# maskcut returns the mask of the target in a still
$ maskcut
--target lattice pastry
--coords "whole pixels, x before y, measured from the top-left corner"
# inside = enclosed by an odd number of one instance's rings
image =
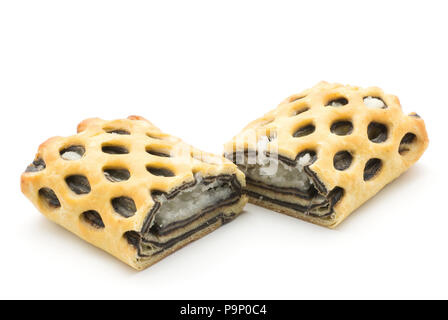
[[[231,141],[225,145],[225,156],[235,162],[246,175],[246,191],[252,203],[324,226],[335,227],[364,202],[373,196],[387,184],[399,176],[421,157],[428,144],[428,138],[423,120],[415,112],[408,115],[403,114],[398,98],[394,96],[384,94],[382,90],[374,87],[365,89],[357,87],[322,82],[314,87],[284,100],[278,107],[251,123]]]
[[[112,121],[89,119],[82,122],[78,127],[78,134],[67,138],[53,137],[41,145],[35,160],[21,177],[22,191],[44,215],[96,246],[110,253],[136,269],[142,269],[147,267],[194,240],[198,239],[235,218],[242,210],[248,199],[242,193],[242,188],[245,184],[244,176],[233,163],[221,157],[202,152],[187,145],[179,139],[164,133],[145,119],[133,116],[127,119]]]

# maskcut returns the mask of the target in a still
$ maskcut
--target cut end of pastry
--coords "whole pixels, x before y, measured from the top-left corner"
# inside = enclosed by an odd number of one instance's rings
[[[169,193],[153,190],[151,194],[155,203],[145,219],[140,231],[128,231],[124,235],[128,242],[138,250],[136,264],[146,265],[156,259],[165,252],[189,239],[194,233],[203,233],[212,225],[219,226],[233,220],[242,209],[241,205],[246,201],[245,197],[242,193],[242,188],[236,176],[226,175],[203,177],[196,173],[194,181],[185,183]]]
[[[142,270],[189,243],[207,234],[238,216],[249,199],[242,191],[245,185],[244,174],[231,162],[221,157],[200,151],[186,144],[180,139],[164,133],[142,117],[133,116],[128,119],[108,121],[97,118],[85,120],[78,126],[79,134],[69,137],[58,137],[50,139],[41,146],[35,158],[26,168],[21,177],[21,190],[45,216],[76,234],[85,240],[117,257],[137,270]]]
[[[330,190],[326,186],[315,172],[310,168],[317,159],[317,154],[313,151],[307,150],[300,153],[294,161],[278,155],[271,154],[263,159],[249,159],[254,155],[249,152],[242,154],[237,153],[225,155],[229,159],[237,160],[238,166],[246,175],[246,184],[245,193],[249,196],[250,202],[258,205],[318,224],[330,227],[336,223],[335,207],[344,195],[344,189],[338,186]]]
[[[246,126],[234,139],[225,145],[224,156],[234,162],[246,175],[247,185],[244,190],[252,203],[311,222],[328,227],[335,227],[363,203],[373,196],[387,184],[399,176],[421,157],[428,144],[428,138],[424,122],[416,113],[405,115],[396,96],[386,94],[378,87],[364,88],[322,82],[312,88],[291,96],[286,99],[275,109]]]

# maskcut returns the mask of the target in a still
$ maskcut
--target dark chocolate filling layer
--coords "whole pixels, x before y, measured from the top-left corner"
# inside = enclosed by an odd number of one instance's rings
[[[35,160],[27,167],[25,172],[38,172],[43,170],[46,168],[46,164],[44,160],[41,158],[39,158]]]
[[[329,218],[334,212],[333,208],[336,203],[342,198],[344,192],[342,188],[337,187],[332,190],[323,203],[311,205],[306,207],[299,204],[292,203],[271,198],[252,191],[246,190],[245,192],[248,196],[275,204],[295,210],[303,213],[310,216],[320,218]]]
[[[225,215],[221,213],[211,218],[202,224],[195,228],[184,233],[177,237],[175,237],[164,242],[145,239],[141,234],[135,231],[129,231],[125,233],[125,237],[131,245],[136,248],[140,257],[151,257],[159,254],[168,249],[172,247],[179,242],[184,240],[188,238],[198,232],[220,221],[222,224],[226,224],[233,220],[236,216],[235,214]],[[144,251],[151,251],[155,251],[150,254],[145,254]]]
[[[125,181],[129,180],[130,176],[130,174],[129,170],[125,169],[121,169],[117,168],[119,169],[106,169],[104,170],[104,174],[107,180],[108,180],[111,182],[118,182]]]
[[[317,193],[316,189],[315,188],[311,188],[306,192],[304,192],[298,189],[294,188],[290,188],[278,187],[270,185],[265,184],[259,181],[254,180],[247,176],[246,175],[246,180],[248,184],[261,188],[286,195],[292,195],[297,196],[303,199],[307,199],[308,200],[313,198]]]

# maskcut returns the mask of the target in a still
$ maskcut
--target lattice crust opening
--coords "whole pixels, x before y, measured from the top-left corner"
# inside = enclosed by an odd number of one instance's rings
[[[223,223],[233,219],[241,210],[247,200],[241,191],[245,183],[244,176],[233,163],[221,157],[203,152],[186,144],[179,139],[162,132],[148,121],[140,117],[131,117],[127,119],[111,121],[96,119],[85,120],[78,127],[78,134],[70,137],[54,137],[42,144],[34,161],[27,168],[21,179],[23,193],[38,207],[43,214],[93,244],[107,251],[137,269],[147,267],[175,250],[217,228]]]
[[[402,111],[398,98],[387,94],[377,87],[363,88],[322,82],[312,88],[287,98],[276,108],[248,125],[225,146],[224,154],[245,172],[247,181],[246,191],[253,203],[325,226],[334,227],[342,221],[354,210],[407,169],[420,158],[429,143],[423,120],[415,113],[405,115]],[[307,161],[311,158],[304,156],[311,149],[315,155],[312,162]],[[273,138],[270,132],[276,132]],[[272,172],[272,167],[279,168]]]

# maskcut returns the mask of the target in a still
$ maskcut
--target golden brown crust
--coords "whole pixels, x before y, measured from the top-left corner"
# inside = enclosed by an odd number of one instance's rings
[[[275,132],[277,138],[267,146],[267,151],[275,152],[294,161],[300,152],[310,149],[317,151],[317,160],[309,167],[319,178],[328,191],[338,186],[345,190],[345,194],[335,207],[335,214],[331,226],[336,226],[358,207],[373,196],[387,184],[399,176],[421,157],[429,143],[424,121],[414,113],[409,115],[403,114],[399,99],[395,96],[386,94],[378,87],[363,88],[322,82],[314,87],[287,98],[275,109],[249,124],[225,146],[225,155],[246,150],[256,150],[258,141],[268,133]],[[368,139],[368,127],[373,121],[382,124],[388,129],[388,138],[379,144]],[[347,151],[352,154],[353,160],[349,168],[341,171],[335,169],[333,162],[335,154],[341,151]],[[364,181],[363,174],[367,161],[378,157],[382,162],[382,168],[371,180]],[[350,121],[354,128],[350,134],[342,136],[332,133],[330,128],[336,121]],[[410,150],[403,155],[398,152],[401,140],[408,133],[416,134]],[[364,97],[377,97],[383,100],[388,108],[382,109],[368,107],[364,101]],[[293,137],[294,132],[299,128],[310,124],[314,125],[315,129],[311,134],[300,137]],[[345,98],[349,104],[337,107],[326,105],[330,100]],[[254,200],[257,203],[281,212],[278,206]],[[296,115],[295,112],[307,110]]]
[[[21,177],[21,190],[44,215],[91,243],[110,253],[135,268],[140,269],[153,263],[151,259],[144,262],[138,261],[137,252],[122,235],[129,230],[140,231],[144,221],[154,204],[151,194],[152,189],[168,193],[182,185],[194,181],[194,174],[198,173],[204,177],[224,175],[234,175],[242,187],[245,185],[244,175],[230,161],[212,154],[205,153],[188,145],[178,138],[166,134],[142,117],[132,116],[127,119],[107,121],[98,118],[86,119],[78,125],[78,134],[68,137],[53,137],[40,145],[36,158],[44,160],[46,168],[40,171],[23,173]],[[119,197],[130,197],[134,202],[137,210],[133,216],[125,217],[116,213],[110,200]],[[72,175],[80,175],[86,177],[92,190],[86,194],[75,194],[64,180]],[[129,171],[131,177],[126,181],[112,182],[106,178],[104,171],[109,168],[122,168]],[[81,214],[91,210],[98,212],[104,224],[104,229],[98,229],[87,223],[81,218]],[[49,188],[55,192],[61,206],[54,209],[39,197],[39,191],[43,188]],[[60,151],[73,146],[81,146],[86,150],[80,160],[67,160],[62,158]],[[147,166],[168,169],[175,174],[171,177],[153,175],[147,170]],[[101,151],[104,146],[118,146],[127,148],[128,154],[111,154]],[[241,210],[241,204],[248,200],[243,196],[238,203],[227,207],[237,215]],[[167,153],[172,157],[158,156],[147,152],[148,148]],[[188,238],[181,242],[185,244],[193,240]],[[121,134],[111,133],[117,130],[121,130]],[[200,238],[196,234],[192,239]]]

